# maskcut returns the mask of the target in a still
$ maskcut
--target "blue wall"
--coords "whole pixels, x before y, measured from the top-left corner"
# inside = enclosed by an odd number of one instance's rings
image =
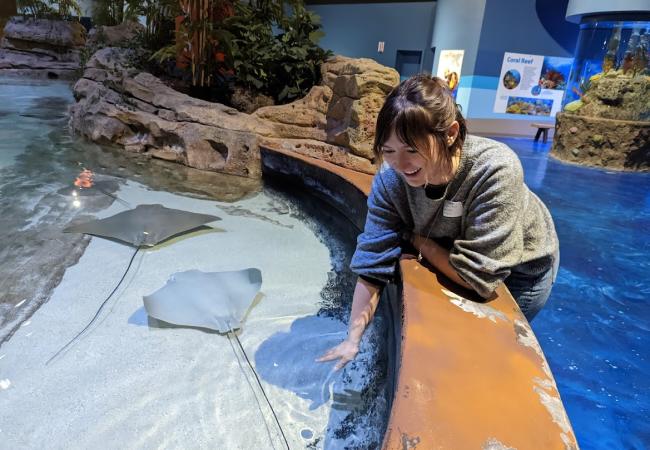
[[[568,0],[487,0],[479,44],[479,50],[474,70],[474,75],[499,77],[504,51],[512,52],[564,57],[573,57],[579,27],[564,20]],[[552,30],[556,30],[561,23],[561,33],[550,33],[542,22],[538,14],[536,4],[540,4],[544,19]]]
[[[423,2],[328,4],[307,5],[308,9],[318,14],[321,18],[325,36],[320,42],[321,47],[331,49],[334,53],[346,56],[371,58],[386,66],[395,67],[397,50],[421,50],[423,55],[422,70],[431,72],[433,64],[433,57],[430,47],[435,9],[435,1]],[[385,41],[385,49],[383,54],[377,52],[378,41]]]
[[[437,74],[440,51],[445,50],[464,50],[464,54],[461,72],[461,78],[456,100],[464,113],[468,112],[470,91],[465,81],[471,78],[479,49],[480,38],[486,4],[486,0],[439,0],[436,9],[436,14],[431,45],[436,48],[435,62],[433,74]]]
[[[467,110],[469,118],[514,119],[530,120],[535,117],[492,113],[504,52],[511,52],[563,57],[572,57],[579,29],[577,25],[566,22],[565,17],[568,0],[485,0],[486,4],[476,60],[472,77],[461,79],[461,87],[471,88],[469,103]]]

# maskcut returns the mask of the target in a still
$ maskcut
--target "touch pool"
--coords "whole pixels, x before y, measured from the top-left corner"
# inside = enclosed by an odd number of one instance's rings
[[[386,330],[381,315],[371,329],[359,359],[343,372],[332,372],[332,364],[316,364],[313,359],[344,337],[352,278],[345,268],[354,244],[350,224],[329,209],[252,182],[192,171],[120,156],[118,152],[86,145],[68,134],[64,107],[73,100],[65,84],[3,80],[0,89],[3,105],[2,126],[20,129],[20,139],[3,141],[2,194],[2,319],[0,356],[1,448],[71,448],[106,447],[287,448],[319,448],[335,445],[373,445],[381,441],[388,409],[385,387],[385,349],[375,344]],[[243,348],[238,348],[224,335],[203,329],[174,326],[148,318],[143,306],[143,297],[161,288],[173,273],[188,270],[211,272],[236,270],[257,267],[263,275],[262,287],[237,334]],[[107,217],[144,202],[219,217],[223,220],[138,252],[121,285],[91,327],[49,365],[44,363],[89,323],[101,303],[123,275],[134,249],[110,240],[63,234],[60,230],[73,220]],[[84,168],[93,168],[98,189],[78,190],[72,185],[76,175]]]

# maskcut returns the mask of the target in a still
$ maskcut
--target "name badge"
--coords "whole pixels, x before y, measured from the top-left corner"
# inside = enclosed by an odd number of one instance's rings
[[[443,209],[443,216],[453,218],[457,217],[461,217],[463,212],[463,203],[459,202],[445,201]]]

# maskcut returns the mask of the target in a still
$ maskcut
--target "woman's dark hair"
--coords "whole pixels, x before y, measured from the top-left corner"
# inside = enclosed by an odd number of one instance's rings
[[[404,81],[394,88],[387,97],[378,115],[373,150],[376,162],[380,163],[382,159],[382,148],[393,129],[400,140],[417,151],[431,163],[438,165],[444,170],[451,170],[453,156],[462,148],[467,133],[465,121],[445,81],[439,78],[426,75],[416,75]],[[447,145],[448,131],[454,120],[459,123],[459,134],[451,145]],[[429,135],[434,138],[435,143],[432,147]]]

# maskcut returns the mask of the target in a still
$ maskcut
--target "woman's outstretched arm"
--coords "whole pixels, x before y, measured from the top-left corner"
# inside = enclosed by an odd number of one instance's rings
[[[334,370],[338,370],[355,358],[359,350],[359,345],[364,332],[368,324],[372,319],[376,310],[380,294],[381,288],[359,277],[354,292],[348,334],[345,340],[336,346],[330,349],[317,360],[319,362],[338,360]]]

